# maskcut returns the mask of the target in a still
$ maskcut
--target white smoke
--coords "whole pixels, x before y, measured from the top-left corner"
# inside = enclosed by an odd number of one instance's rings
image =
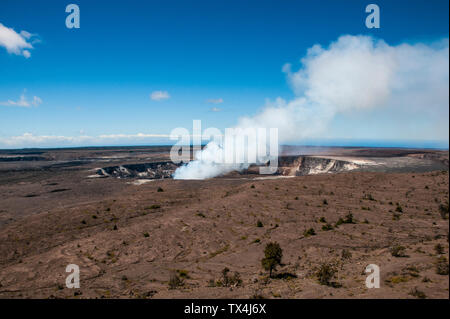
[[[301,61],[301,68],[294,73],[290,64],[286,64],[283,69],[296,96],[293,100],[288,101],[278,98],[254,117],[245,117],[238,120],[237,128],[278,128],[280,144],[310,137],[315,137],[325,131],[330,122],[337,114],[361,111],[376,108],[384,108],[386,112],[403,112],[406,116],[411,112],[418,111],[428,113],[424,120],[435,121],[439,129],[439,137],[448,140],[449,71],[449,43],[448,38],[434,44],[403,44],[392,46],[368,36],[352,36],[348,35],[340,37],[326,48],[316,44],[308,50],[306,55]],[[246,168],[248,165],[223,165],[223,156],[233,149],[228,149],[224,143],[211,142],[201,152],[196,153],[196,159],[185,166],[180,167],[174,174],[174,179],[201,179],[213,177],[238,169]],[[257,146],[249,144],[247,148]]]

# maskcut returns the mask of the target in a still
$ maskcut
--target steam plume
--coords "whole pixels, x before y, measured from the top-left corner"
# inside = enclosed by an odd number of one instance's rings
[[[260,113],[253,117],[245,117],[238,120],[237,128],[278,128],[280,144],[323,134],[330,122],[337,114],[362,111],[377,108],[383,109],[386,115],[399,112],[404,115],[404,120],[408,122],[408,115],[415,112],[423,112],[425,121],[438,131],[432,136],[448,140],[449,70],[449,43],[448,38],[433,44],[403,44],[392,46],[368,36],[354,36],[346,35],[340,37],[326,48],[316,44],[308,50],[306,55],[301,61],[301,68],[294,73],[290,64],[286,64],[283,69],[296,96],[291,102],[279,98],[267,105]],[[213,177],[233,170],[246,168],[250,163],[243,165],[224,165],[222,159],[230,150],[225,144],[212,141],[201,151],[196,154],[196,159],[185,166],[180,167],[174,174],[174,179],[201,179]],[[249,143],[246,150],[257,146]]]

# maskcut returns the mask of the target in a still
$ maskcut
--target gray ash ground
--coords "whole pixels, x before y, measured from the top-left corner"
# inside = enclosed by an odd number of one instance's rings
[[[438,269],[448,269],[448,151],[397,149],[352,148],[285,148],[275,180],[257,175],[258,167],[251,167],[246,171],[203,181],[184,181],[167,178],[175,167],[169,165],[168,147],[136,147],[132,148],[107,148],[0,151],[0,298],[246,298],[258,296],[271,298],[448,298],[448,275]],[[283,249],[283,265],[277,269],[275,278],[269,278],[260,265],[265,243],[278,241]],[[72,262],[81,267],[81,288],[75,291],[65,288],[65,267]],[[365,288],[365,266],[372,263],[381,267],[381,289]],[[316,272],[325,262],[336,266],[335,286],[320,285]],[[225,288],[217,283],[225,267],[240,273],[242,284]],[[114,168],[102,179],[98,171],[121,166],[139,173],[114,177]],[[170,290],[169,279],[175,271],[182,279],[183,285]],[[393,257],[391,249],[403,245],[405,257]],[[350,214],[354,217],[354,223],[338,223]],[[141,179],[152,181],[138,186],[132,182]],[[138,175],[149,170],[158,174]],[[312,227],[316,235],[306,235]]]

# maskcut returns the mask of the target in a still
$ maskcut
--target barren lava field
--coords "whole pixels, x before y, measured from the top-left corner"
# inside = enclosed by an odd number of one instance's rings
[[[248,172],[204,180],[190,180],[154,179],[136,183],[136,178],[94,177],[98,168],[117,165],[167,160],[167,149],[161,148],[42,150],[40,154],[0,152],[0,214],[0,298],[449,298],[448,257],[448,151],[383,151],[364,149],[333,149],[330,155],[369,157],[430,159],[435,165],[427,169],[412,167],[384,172],[365,170],[297,176],[291,173],[279,178],[269,179]],[[277,241],[283,250],[282,266],[278,266],[271,279],[261,265],[265,244]],[[381,273],[381,286],[378,290],[365,288],[365,267],[370,264],[379,265]],[[68,264],[79,264],[81,284],[79,289],[65,288],[66,268]],[[319,270],[328,265],[335,271],[329,284],[320,284]],[[224,285],[222,271],[225,267],[234,280]],[[180,280],[174,285],[170,278],[175,276]],[[331,151],[314,151],[315,156]]]

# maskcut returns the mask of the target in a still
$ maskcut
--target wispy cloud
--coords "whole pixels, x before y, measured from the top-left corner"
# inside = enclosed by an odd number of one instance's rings
[[[224,102],[225,101],[221,98],[216,98],[218,99],[209,99],[208,98],[207,103],[217,104],[220,104]]]
[[[152,138],[168,138],[171,136],[167,134],[152,134],[138,133],[136,134],[104,134],[97,136],[101,139],[133,139]]]
[[[18,34],[14,29],[6,27],[0,22],[0,46],[5,47],[8,53],[12,54],[21,55],[28,59],[31,56],[30,49],[34,49],[32,43],[39,42],[37,38],[36,40],[36,35],[26,31],[22,31]]]
[[[169,141],[170,135],[168,134],[148,134],[144,133],[128,134],[105,134],[94,136],[84,135],[84,131],[80,131],[81,135],[77,136],[51,135],[35,135],[31,133],[26,133],[17,136],[1,137],[0,135],[0,148],[12,148],[35,147],[63,147],[70,146],[93,145],[103,145],[126,144],[143,143],[161,140],[165,140]]]
[[[30,107],[34,106],[36,107],[42,103],[42,99],[41,98],[37,96],[33,96],[32,100],[30,102],[28,99],[25,94],[26,90],[24,90],[24,94],[23,92],[20,97],[17,101],[11,100],[0,102],[0,105],[4,106],[19,107]]]
[[[37,135],[28,132],[21,135],[11,136],[0,136],[0,149],[10,149],[36,147],[62,147],[85,146],[131,145],[150,145],[154,143],[164,143],[165,145],[169,145],[173,143],[174,135],[168,134],[138,133],[126,134],[127,133],[107,134],[102,134],[94,136],[85,134],[85,130],[80,130],[78,136],[54,135]],[[208,140],[210,136],[206,136],[190,134],[190,138],[199,137],[203,140]]]
[[[213,112],[220,112],[221,110],[221,109],[216,107],[212,107],[210,110]]]
[[[166,91],[153,91],[150,95],[150,97],[152,100],[159,101],[167,99],[171,98],[170,97],[169,93]]]

